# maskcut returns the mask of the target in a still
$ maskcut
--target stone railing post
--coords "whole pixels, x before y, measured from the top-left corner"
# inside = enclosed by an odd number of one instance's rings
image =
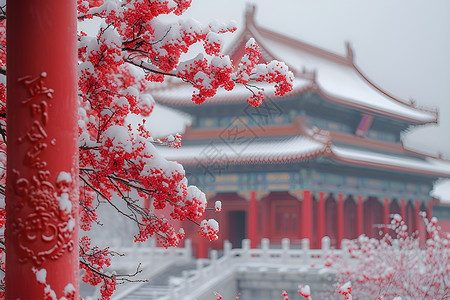
[[[217,268],[218,253],[217,250],[211,250],[210,253],[211,264],[212,270],[216,270]]]
[[[331,250],[330,249],[330,243],[331,245],[330,238],[327,236],[326,236],[322,238],[322,250],[327,251]]]
[[[196,259],[196,271],[200,278],[204,278],[205,277],[204,266],[204,259]]]
[[[310,241],[308,238],[303,238],[301,242],[302,254],[302,263],[306,265],[310,261],[309,257]]]
[[[302,238],[301,245],[302,250],[309,250],[310,248],[310,240],[308,238],[304,238],[303,240]]]
[[[267,261],[268,257],[269,259],[269,254],[268,254],[270,246],[270,242],[269,239],[265,238],[264,238],[261,240],[262,256],[263,261]]]
[[[249,259],[250,257],[250,249],[251,243],[249,239],[246,239],[242,240],[242,257],[244,260],[245,261]]]
[[[348,260],[350,256],[349,255],[348,248],[349,250],[349,240],[347,239],[343,239],[341,243],[342,255],[346,260]]]
[[[283,238],[282,241],[282,259],[283,263],[287,263],[289,260],[290,241],[290,239],[286,238],[285,238]]]
[[[192,243],[191,239],[186,239],[183,253],[183,257],[188,260],[192,258]]]
[[[226,240],[225,239],[223,248],[224,252],[224,256],[228,257],[229,256],[231,255],[232,245],[230,241]]]

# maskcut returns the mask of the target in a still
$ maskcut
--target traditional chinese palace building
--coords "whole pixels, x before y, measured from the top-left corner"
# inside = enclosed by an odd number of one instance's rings
[[[333,245],[339,248],[341,239],[354,238],[363,233],[372,238],[387,230],[376,225],[389,223],[389,214],[400,213],[405,219],[411,231],[417,230],[424,237],[424,230],[418,212],[423,210],[450,218],[449,207],[435,205],[436,199],[431,199],[430,192],[436,179],[450,177],[450,162],[405,149],[400,136],[411,127],[438,122],[438,112],[416,107],[413,102],[405,102],[384,91],[366,77],[354,63],[352,50],[348,44],[346,56],[336,54],[259,26],[254,20],[254,7],[246,12],[245,28],[234,42],[228,53],[234,62],[240,62],[247,39],[253,37],[262,49],[262,62],[275,59],[285,62],[295,74],[294,91],[281,98],[273,97],[273,88],[264,88],[267,99],[260,108],[252,108],[245,101],[251,94],[242,85],[233,92],[222,91],[199,106],[191,101],[192,89],[189,84],[179,83],[168,84],[151,92],[157,102],[190,114],[194,120],[183,136],[183,146],[179,149],[161,149],[167,158],[184,164],[190,184],[198,185],[207,194],[209,203],[220,200],[223,208],[222,213],[208,212],[206,217],[218,219],[220,226],[220,240],[209,244],[192,233],[198,256],[206,256],[206,248],[221,248],[224,240],[229,240],[238,247],[242,238],[249,238],[254,248],[262,238],[269,238],[272,244],[289,237],[292,244],[309,237],[311,247],[319,247],[322,236],[329,236]],[[198,227],[191,226],[192,232],[198,231]]]

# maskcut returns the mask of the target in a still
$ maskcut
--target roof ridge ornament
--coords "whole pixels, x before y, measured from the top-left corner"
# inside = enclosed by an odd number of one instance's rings
[[[330,140],[325,144],[325,148],[323,152],[323,156],[325,157],[329,157],[333,155],[332,145],[332,141]]]
[[[347,54],[346,52],[346,57],[351,64],[353,64],[354,60],[354,53],[352,48],[351,43],[350,41],[346,41],[345,43]]]
[[[256,5],[251,3],[247,3],[245,15],[245,24],[247,28],[250,24],[255,25],[255,20],[254,18],[256,10]]]
[[[303,78],[309,80],[314,83],[316,83],[316,70],[314,69],[309,70],[304,66],[302,66],[301,73],[299,75],[300,78]]]

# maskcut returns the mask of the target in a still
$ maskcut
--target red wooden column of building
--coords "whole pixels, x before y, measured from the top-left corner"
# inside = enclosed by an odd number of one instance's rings
[[[426,216],[430,221],[433,216],[432,209],[433,211],[433,201],[434,203],[433,199],[430,199],[427,203],[427,214]]]
[[[434,201],[433,199],[429,199],[429,201],[427,203],[427,212],[426,217],[430,222],[433,216],[433,211],[432,213]],[[426,239],[429,239],[431,237],[429,233],[427,231],[426,234]]]
[[[322,243],[321,245],[322,239],[325,234],[325,193],[323,192],[319,192],[319,199],[317,207],[317,220],[318,218],[317,227],[317,233],[319,240],[319,248],[322,248]]]
[[[426,234],[425,227],[424,223],[420,214],[421,210],[421,201],[419,200],[415,200],[415,206],[416,230],[418,233],[418,237],[420,238],[420,242],[422,246],[426,238]]]
[[[313,215],[312,208],[312,195],[311,190],[304,190],[303,192],[302,217],[302,234],[303,238],[308,238],[311,243],[312,239],[312,213]]]
[[[407,212],[406,211],[406,199],[402,198],[400,201],[401,203],[400,210],[400,214],[404,222],[406,223]]]
[[[79,266],[78,243],[78,157],[77,94],[76,1],[46,0],[7,0],[8,15],[7,36],[7,86],[8,160],[6,202],[7,215],[6,234],[6,299],[44,299],[44,282],[53,289],[58,299],[65,296],[64,288],[73,289],[74,298],[78,300],[78,270]]]
[[[338,194],[337,213],[337,244],[339,248],[341,246],[341,242],[344,236],[344,195],[341,193]]]
[[[383,222],[384,228],[383,226],[383,231],[385,234],[388,233],[388,229],[387,225],[390,224],[389,217],[390,209],[389,204],[390,206],[390,201],[389,197],[385,197],[384,199],[383,214]]]
[[[418,231],[420,226],[421,221],[420,212],[421,204],[419,200],[415,200],[414,202],[415,214],[415,226],[417,227],[414,229]]]
[[[362,195],[358,195],[357,198],[356,217],[356,230],[357,236],[358,236],[362,235],[364,231],[363,222],[363,197]]]
[[[250,194],[249,210],[248,217],[248,237],[250,240],[250,244],[251,248],[257,248],[258,244],[258,205],[256,197],[256,191],[251,191]]]

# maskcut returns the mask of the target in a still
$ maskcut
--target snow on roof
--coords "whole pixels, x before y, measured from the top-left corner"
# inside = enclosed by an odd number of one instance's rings
[[[344,162],[364,166],[370,165],[384,169],[395,169],[420,174],[429,174],[434,176],[450,178],[450,162],[444,161],[440,159],[430,158],[421,159],[403,156],[403,157],[378,153],[366,150],[355,149],[332,145],[331,150],[336,159]]]
[[[256,36],[256,41],[268,51],[273,54],[275,58],[283,61],[298,74],[303,70],[314,71],[316,76],[315,80],[320,90],[327,96],[355,105],[362,106],[367,109],[376,111],[379,113],[387,112],[400,117],[418,121],[422,123],[435,122],[436,118],[435,112],[420,110],[390,96],[376,88],[366,79],[352,63],[350,58],[342,57],[315,47],[291,39],[269,31],[265,29],[259,29],[254,25],[250,25],[249,30]]]
[[[246,143],[227,143],[226,140],[215,140],[211,141],[207,144],[195,145],[185,145],[178,149],[158,147],[160,152],[167,160],[175,160],[185,165],[239,164],[250,163],[276,163],[290,161],[298,161],[307,159],[321,154],[325,150],[326,145],[303,136],[292,136],[290,137],[274,137],[268,138],[255,137],[252,139],[246,139]]]
[[[434,176],[450,178],[450,162],[428,157],[424,159],[379,153],[367,150],[349,148],[344,146],[329,145],[304,136],[299,135],[287,137],[256,137],[252,139],[247,139],[245,143],[228,143],[224,140],[212,140],[205,144],[193,145],[185,145],[178,149],[159,147],[160,152],[166,159],[178,161],[184,165],[201,165],[255,164],[262,163],[281,163],[289,161],[301,161],[324,154],[330,156],[327,150],[331,150],[331,157],[346,164],[365,166],[383,169],[407,171],[418,174],[426,174]]]
[[[191,100],[194,89],[190,84],[186,83],[187,84],[180,84],[171,88],[151,90],[152,95],[158,103],[169,105],[177,105],[181,106],[190,105],[197,105]],[[244,86],[238,83],[232,92],[223,89],[219,89],[214,97],[208,99],[201,105],[206,105],[209,103],[230,103],[243,102],[253,94]],[[287,95],[292,95],[295,93],[302,93],[307,89],[311,87],[312,82],[308,80],[300,78],[296,78],[294,81],[294,91]],[[266,83],[257,83],[258,87],[264,88],[264,94],[267,96],[274,97],[274,86]]]
[[[250,14],[247,18],[245,30],[234,40],[229,51],[231,56],[239,51],[239,47],[243,45],[242,41],[252,36],[261,47],[262,52],[267,59],[277,59],[283,61],[296,71],[294,93],[302,93],[314,85],[318,86],[318,91],[328,100],[370,111],[379,114],[387,114],[394,117],[405,119],[418,123],[424,123],[437,122],[437,113],[433,111],[422,110],[393,97],[378,88],[362,74],[352,61],[353,53],[348,44],[347,57],[336,54],[258,26],[254,22],[253,18]],[[168,85],[164,88],[152,91],[152,94],[158,102],[170,105],[194,105],[191,99],[193,88],[188,85],[178,85],[172,86]],[[221,103],[245,101],[251,94],[244,86],[238,86],[231,92],[220,90],[217,95],[205,103]],[[304,70],[315,75],[315,78],[302,79],[298,77]],[[263,84],[267,96],[273,95],[273,87]],[[289,92],[288,96],[293,94]]]
[[[441,202],[446,203],[450,203],[450,180],[439,180],[435,185],[432,192],[431,193],[434,197],[439,198]]]

